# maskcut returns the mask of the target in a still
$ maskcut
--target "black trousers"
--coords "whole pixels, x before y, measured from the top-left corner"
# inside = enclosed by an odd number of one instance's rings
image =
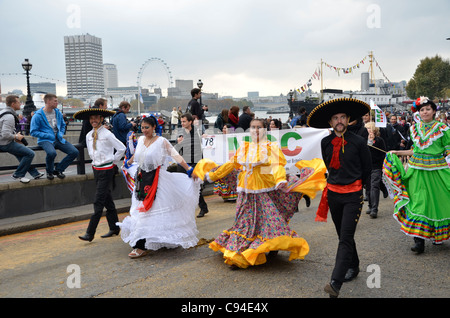
[[[91,216],[89,224],[86,232],[91,235],[94,235],[103,212],[103,209],[106,208],[106,216],[110,231],[111,230],[118,230],[119,228],[116,224],[118,221],[118,217],[116,208],[113,200],[112,193],[112,188],[115,172],[113,168],[105,170],[94,170],[94,178],[96,185],[96,190],[94,204],[94,214]]]
[[[363,191],[341,194],[328,190],[328,202],[332,218],[338,235],[339,241],[335,262],[335,266],[333,270],[331,279],[336,281],[337,283],[342,284],[346,273],[349,268],[355,268],[359,267],[359,261],[354,236],[357,224],[360,216],[363,203]]]
[[[370,183],[369,181],[368,186],[366,189],[369,195],[368,197],[369,201],[369,208],[371,212],[378,213],[379,200],[381,187],[382,183],[382,170],[380,169],[373,169],[371,174]]]

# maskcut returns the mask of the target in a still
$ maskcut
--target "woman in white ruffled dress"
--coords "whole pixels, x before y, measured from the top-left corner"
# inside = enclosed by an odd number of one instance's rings
[[[134,164],[138,165],[136,176],[134,177],[135,183],[131,200],[130,215],[117,224],[121,227],[121,236],[124,242],[128,243],[133,249],[129,255],[130,259],[144,256],[152,250],[157,250],[161,248],[175,248],[179,246],[186,248],[195,246],[198,241],[197,237],[198,233],[195,220],[195,211],[198,201],[201,181],[190,178],[193,168],[189,166],[172,146],[168,140],[154,134],[157,124],[155,117],[145,117],[142,122],[141,126],[143,134],[138,140],[134,155],[124,162],[125,167],[130,167]],[[171,173],[166,170],[166,164],[171,158],[187,170],[188,174],[180,173]],[[139,183],[144,181],[142,176],[153,172],[153,181],[143,186]]]

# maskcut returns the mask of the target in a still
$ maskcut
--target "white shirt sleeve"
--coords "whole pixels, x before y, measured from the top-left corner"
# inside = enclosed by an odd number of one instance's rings
[[[113,160],[114,164],[119,165],[120,163],[121,158],[123,157],[126,150],[126,148],[124,144],[116,138],[114,134],[110,132],[108,135],[109,141],[110,141],[113,148],[116,149],[116,153],[114,154],[114,158]]]

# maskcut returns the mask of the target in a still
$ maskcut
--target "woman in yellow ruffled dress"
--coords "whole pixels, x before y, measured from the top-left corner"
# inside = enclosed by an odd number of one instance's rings
[[[266,253],[285,250],[290,252],[289,260],[302,259],[309,253],[309,244],[289,227],[289,222],[293,215],[303,194],[314,198],[317,191],[323,190],[326,184],[325,176],[326,168],[321,158],[308,161],[299,161],[296,165],[300,170],[300,177],[286,175],[285,167],[286,159],[276,143],[267,139],[264,120],[254,119],[250,125],[251,142],[244,141],[230,161],[220,166],[208,159],[203,159],[196,165],[193,174],[210,182],[223,178],[235,170],[243,170],[239,173],[237,187],[236,216],[234,225],[229,229],[222,232],[209,246],[213,250],[222,252],[226,263],[234,268],[244,268],[251,266],[266,263]]]

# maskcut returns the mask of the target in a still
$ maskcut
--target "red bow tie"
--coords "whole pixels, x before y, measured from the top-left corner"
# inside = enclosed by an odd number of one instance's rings
[[[336,136],[332,141],[331,143],[333,144],[333,151],[332,158],[330,162],[330,168],[337,169],[341,168],[340,167],[339,155],[339,151],[342,147],[342,152],[344,152],[344,145],[348,144],[347,143],[347,141],[345,141],[343,137],[338,137]]]

